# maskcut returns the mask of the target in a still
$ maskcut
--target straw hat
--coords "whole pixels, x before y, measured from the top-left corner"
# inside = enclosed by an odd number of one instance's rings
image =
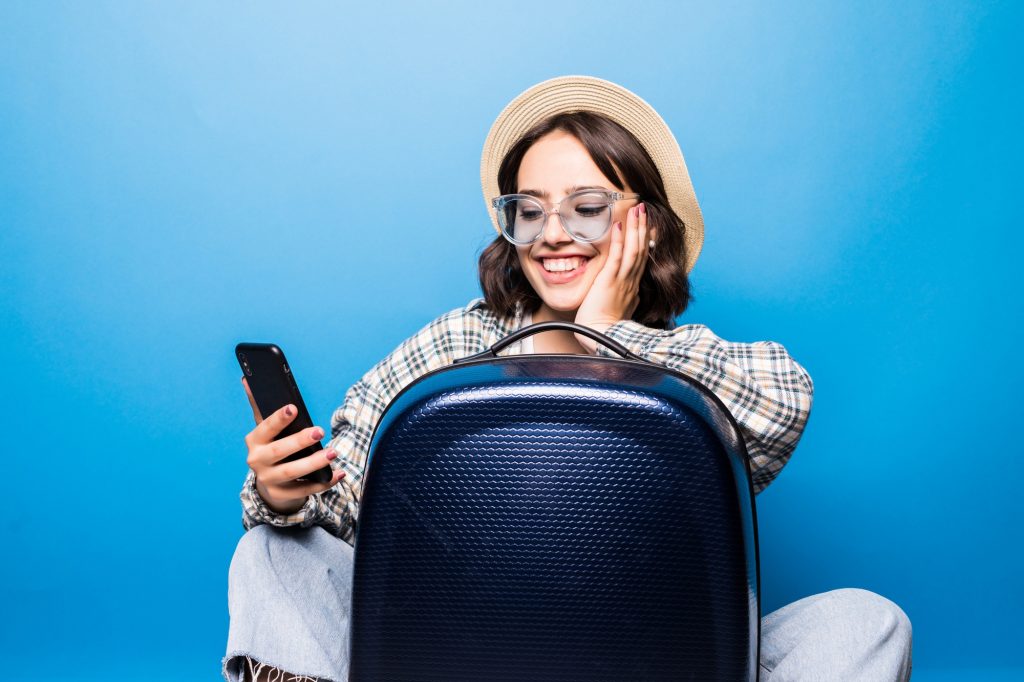
[[[625,88],[605,80],[586,76],[566,76],[551,79],[532,86],[509,103],[494,122],[483,147],[481,162],[481,179],[484,197],[495,229],[500,233],[500,227],[490,200],[499,195],[498,172],[502,159],[516,142],[531,128],[550,116],[579,111],[589,111],[601,114],[619,124],[634,135],[652,158],[663,180],[671,208],[685,224],[686,270],[691,271],[701,250],[703,239],[703,219],[681,150],[667,124],[647,102]]]

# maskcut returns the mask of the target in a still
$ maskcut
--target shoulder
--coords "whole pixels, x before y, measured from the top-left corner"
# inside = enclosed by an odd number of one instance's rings
[[[671,329],[654,329],[633,321],[622,321],[609,328],[605,333],[636,354],[646,359],[668,365],[704,366],[709,373],[728,372],[732,366],[757,377],[793,377],[806,392],[813,392],[813,382],[805,369],[797,363],[782,344],[775,341],[738,342],[725,340],[703,324],[687,324]],[[604,354],[612,352],[598,350]]]
[[[702,343],[709,343],[723,346],[740,353],[756,354],[765,350],[777,352],[784,349],[781,344],[773,341],[738,342],[725,340],[714,332],[706,325],[690,323],[668,329],[652,328],[631,320],[623,320],[609,328],[605,333],[621,342],[628,341],[628,345],[647,344],[668,344],[672,345]]]
[[[417,335],[422,343],[428,343],[443,353],[449,354],[455,358],[482,350],[514,330],[514,320],[497,315],[483,298],[475,298],[465,305],[442,314],[426,325]]]
[[[502,326],[503,320],[497,316],[487,304],[484,298],[475,298],[465,305],[451,310],[442,314],[429,323],[426,327],[443,327],[451,329],[462,328],[486,328]]]

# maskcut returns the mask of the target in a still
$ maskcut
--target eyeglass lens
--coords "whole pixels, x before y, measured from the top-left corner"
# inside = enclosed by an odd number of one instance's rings
[[[611,222],[611,202],[609,197],[602,193],[585,193],[569,197],[559,206],[559,212],[562,223],[570,235],[583,240],[592,241],[600,238],[607,230]],[[522,197],[508,200],[498,212],[503,231],[514,241],[522,243],[531,242],[537,238],[544,228],[546,218],[544,206],[537,200]]]

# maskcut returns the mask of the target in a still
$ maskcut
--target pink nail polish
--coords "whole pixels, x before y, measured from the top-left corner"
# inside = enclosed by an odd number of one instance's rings
[[[333,450],[329,450],[326,455],[326,460],[331,461],[337,458],[337,452]]]
[[[645,205],[641,203],[638,207],[639,212],[641,215],[645,215],[646,213]]]
[[[616,225],[617,230],[620,231],[622,230],[622,224],[621,222],[617,222]]]
[[[312,433],[311,431],[311,436],[312,440],[318,440],[323,437],[323,432],[319,429],[315,429]]]
[[[286,417],[291,417],[293,416],[295,412],[295,408],[291,405],[287,405],[284,410],[284,413]]]

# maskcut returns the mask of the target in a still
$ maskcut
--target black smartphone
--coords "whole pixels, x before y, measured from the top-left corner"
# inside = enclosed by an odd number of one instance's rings
[[[281,349],[274,344],[256,343],[239,343],[234,351],[260,413],[264,418],[290,403],[296,406],[298,413],[293,421],[284,428],[275,440],[294,434],[313,425],[291,370]],[[297,480],[327,484],[334,474],[328,465]],[[302,458],[324,449],[321,443],[315,443],[281,460],[285,462]]]

